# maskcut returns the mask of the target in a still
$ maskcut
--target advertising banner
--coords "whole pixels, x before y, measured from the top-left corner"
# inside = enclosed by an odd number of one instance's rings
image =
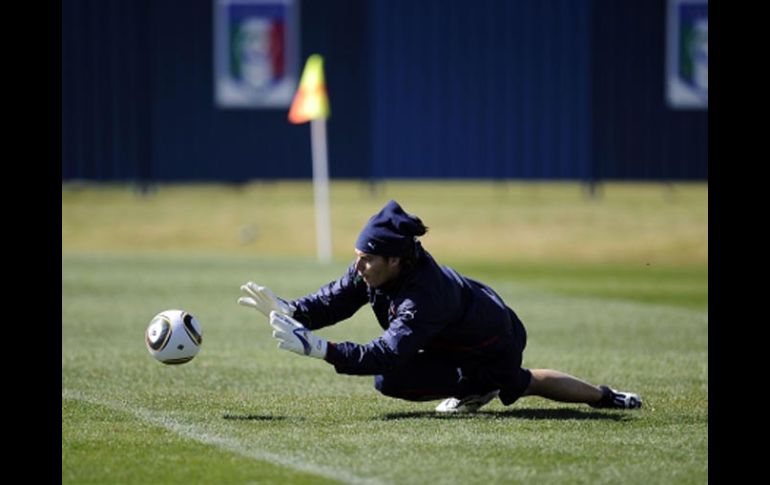
[[[298,80],[299,23],[298,0],[214,0],[214,69],[215,101],[218,106],[224,108],[289,108]]]
[[[708,109],[708,0],[668,0],[667,8],[666,51],[666,88],[668,105],[675,109]]]

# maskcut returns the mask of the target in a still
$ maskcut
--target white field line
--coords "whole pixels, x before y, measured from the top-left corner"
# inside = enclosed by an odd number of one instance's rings
[[[127,403],[103,399],[88,395],[78,390],[62,389],[62,399],[76,400],[106,407],[115,410],[131,414],[141,420],[154,425],[162,427],[176,434],[250,459],[283,466],[297,471],[315,475],[345,483],[379,485],[385,482],[371,478],[362,478],[344,470],[311,463],[299,457],[275,453],[255,448],[230,437],[207,432],[193,425],[180,422],[167,415],[157,412],[130,405]]]

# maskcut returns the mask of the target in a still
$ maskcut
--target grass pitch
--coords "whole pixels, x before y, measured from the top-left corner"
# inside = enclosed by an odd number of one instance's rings
[[[607,186],[603,199],[586,199],[576,185],[506,186],[463,184],[444,186],[387,183],[376,196],[356,184],[334,185],[335,263],[324,267],[313,262],[312,192],[300,184],[233,188],[213,186],[165,187],[149,198],[139,198],[125,187],[62,191],[62,483],[469,483],[704,483],[708,472],[708,291],[706,186],[675,187],[673,194],[658,186]],[[646,404],[640,412],[607,411],[527,397],[507,408],[495,401],[477,415],[448,417],[433,414],[434,403],[412,403],[383,397],[373,389],[371,377],[340,376],[327,364],[276,349],[265,317],[235,303],[241,283],[252,278],[288,298],[300,296],[339,276],[349,261],[350,247],[361,224],[391,196],[432,226],[424,244],[443,262],[492,285],[522,318],[530,334],[523,365],[554,368],[588,379],[641,393]],[[202,351],[190,364],[167,367],[151,359],[143,345],[143,330],[155,312],[181,307],[197,315],[205,331]],[[380,332],[366,306],[350,320],[319,332],[328,339],[366,342]],[[511,254],[505,250],[515,237],[475,238],[463,231],[461,219],[492,236],[506,234],[507,221],[530,232]],[[638,231],[613,238],[612,221],[623,220],[622,213],[642,227],[621,223],[617,229]],[[639,234],[658,235],[652,247],[624,242]],[[604,254],[588,247],[573,248],[601,235]],[[581,239],[591,219],[597,234]],[[572,237],[571,245],[554,237],[557,231]],[[285,249],[275,240],[292,233]],[[560,207],[572,217],[559,219]]]

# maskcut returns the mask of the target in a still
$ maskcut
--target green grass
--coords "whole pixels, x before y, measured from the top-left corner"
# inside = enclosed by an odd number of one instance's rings
[[[351,181],[334,183],[331,188],[332,250],[337,261],[349,259],[355,239],[365,221],[392,197],[401,202],[406,210],[418,214],[431,229],[423,239],[440,260],[472,260],[479,263],[504,261],[549,263],[562,262],[699,265],[707,263],[708,241],[708,187],[703,184],[677,184],[668,188],[658,184],[607,184],[600,199],[590,199],[578,183],[454,182],[384,182],[374,191],[366,184]],[[161,186],[158,191],[142,198],[126,186],[108,186],[89,189],[67,187],[62,193],[62,252],[155,253],[159,252],[255,255],[313,258],[316,250],[312,184],[305,182],[254,183],[235,186],[209,185],[183,185]]]
[[[573,264],[491,263],[461,263],[454,266],[462,272],[477,274],[482,280],[492,278],[513,280],[533,286],[564,294],[587,297],[592,296],[608,299],[628,300],[653,304],[662,304],[697,309],[706,308],[708,295],[704,285],[708,278],[708,268],[704,265],[687,265],[683,266],[615,263],[611,264]]]
[[[495,401],[475,416],[445,417],[432,413],[435,402],[413,403],[383,397],[373,389],[371,377],[338,376],[330,365],[276,349],[264,316],[236,304],[240,284],[249,279],[266,284],[285,297],[299,297],[342,274],[350,252],[341,244],[330,267],[313,263],[313,242],[301,245],[294,258],[280,251],[257,250],[261,239],[228,249],[225,235],[216,231],[218,212],[238,213],[244,198],[250,201],[243,213],[264,214],[247,187],[240,197],[233,188],[199,187],[162,189],[153,200],[165,208],[152,212],[124,187],[63,192],[62,237],[62,483],[70,483],[602,483],[705,483],[708,478],[708,275],[706,253],[688,254],[696,234],[706,233],[702,187],[681,187],[672,201],[664,199],[661,187],[607,187],[604,200],[576,202],[576,186],[494,188],[491,195],[480,186],[455,186],[455,202],[436,189],[433,194],[444,206],[430,206],[412,184],[386,184],[383,197],[395,195],[407,206],[423,207],[442,261],[493,286],[524,320],[530,335],[523,365],[558,369],[589,380],[639,392],[646,400],[641,412],[596,410],[584,405],[555,403],[539,398],[524,398],[508,408]],[[537,207],[536,198],[543,198],[542,222],[527,222],[533,242],[541,235],[548,251],[523,250],[515,257],[496,257],[505,245],[488,241],[453,250],[445,233],[452,211],[471,220],[485,205],[500,216],[519,207]],[[626,253],[607,228],[600,229],[607,257],[547,241],[557,229],[575,237],[586,220],[578,218],[573,228],[553,222],[559,207],[573,205],[605,224],[625,211],[661,237],[653,258],[640,245],[630,245]],[[204,329],[202,352],[189,364],[167,367],[150,358],[143,344],[143,331],[155,312],[181,307],[197,315]],[[264,196],[275,212],[262,236],[289,231],[302,234],[309,222],[295,219],[313,199],[293,200],[298,184]],[[380,333],[369,309],[363,308],[350,320],[319,332],[328,339],[366,342]],[[380,202],[350,186],[338,198],[367,201],[337,209],[340,233],[350,237]],[[121,240],[121,236],[164,224],[189,236],[188,240],[160,237],[161,245]],[[518,201],[506,209],[494,208],[495,189]],[[498,236],[506,232],[488,219],[472,223]],[[197,215],[175,220],[180,199]],[[651,207],[676,206],[653,218]],[[212,230],[211,240],[201,239],[199,225]],[[197,198],[207,191],[207,201],[219,210],[210,210]],[[109,232],[112,219],[120,234],[99,234],[100,228]],[[676,220],[688,221],[689,229],[674,229]],[[279,214],[292,219],[292,228],[284,224]],[[342,213],[357,214],[344,223]]]

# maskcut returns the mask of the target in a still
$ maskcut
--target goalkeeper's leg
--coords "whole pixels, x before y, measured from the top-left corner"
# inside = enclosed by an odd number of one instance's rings
[[[594,407],[607,408],[620,408],[633,409],[641,407],[642,401],[639,395],[627,392],[617,391],[606,386],[595,386],[583,380],[556,370],[546,369],[530,369],[532,377],[528,388],[522,396],[534,395],[557,401],[566,402],[585,403]]]

